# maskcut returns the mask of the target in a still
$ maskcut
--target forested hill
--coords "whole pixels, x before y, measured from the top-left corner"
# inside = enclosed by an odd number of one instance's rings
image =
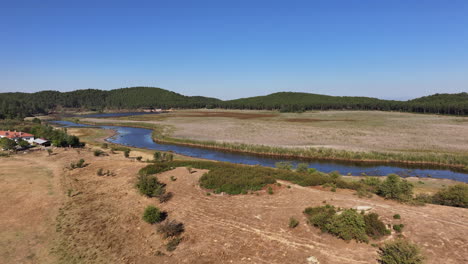
[[[55,110],[59,107],[64,108],[76,108],[86,110],[102,110],[107,109],[111,110],[134,109],[149,107],[160,108],[202,108],[222,101],[218,99],[198,96],[186,96],[170,91],[159,88],[143,87],[134,87],[132,88],[125,88],[106,91],[94,89],[79,90],[70,92],[44,91],[33,93],[0,93],[0,118],[15,118],[28,116],[34,114],[44,114]]]
[[[291,112],[311,110],[329,110],[333,109],[340,110],[371,110],[396,111],[445,114],[456,115],[468,115],[468,93],[448,94],[437,94],[406,101],[383,100],[375,98],[364,97],[332,96],[306,93],[288,92],[281,92],[263,96],[252,97],[226,101],[222,102],[218,107],[233,109],[277,109],[282,111]]]
[[[138,109],[147,107],[162,108],[209,108],[278,110],[286,112],[298,112],[310,110],[370,110],[397,111],[462,115],[468,115],[468,93],[450,94],[437,94],[406,101],[383,100],[375,98],[364,97],[332,96],[306,93],[288,92],[281,92],[268,95],[225,101],[213,98],[198,96],[186,96],[160,88],[142,87],[134,87],[106,91],[93,89],[81,90],[69,92],[45,91],[33,93],[0,93],[0,118],[21,118],[35,114],[45,114],[60,108],[75,108],[85,110],[127,110]]]

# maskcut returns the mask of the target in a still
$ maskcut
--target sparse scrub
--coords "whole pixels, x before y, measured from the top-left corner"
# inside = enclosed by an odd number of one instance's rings
[[[281,161],[283,162],[276,162],[275,165],[276,168],[286,170],[290,170],[294,167],[293,166],[290,162]]]
[[[401,216],[399,214],[395,214],[394,216],[393,214],[393,219],[401,219]]]
[[[136,157],[137,162],[138,161],[141,161],[143,157],[141,156],[140,156]]]
[[[93,155],[94,153],[94,156],[98,157],[104,155],[104,152],[101,150],[94,150]]]
[[[309,164],[305,163],[299,163],[296,168],[296,172],[304,173],[308,172],[308,168]]]
[[[158,233],[161,233],[165,238],[177,236],[184,232],[184,227],[183,223],[179,222],[175,220],[169,220],[160,224],[157,229]]]
[[[269,186],[267,190],[267,193],[271,195],[274,194],[273,190],[271,186]]]
[[[421,255],[419,247],[405,240],[398,239],[393,241],[387,242],[379,249],[379,260],[378,260],[380,264],[422,264],[425,258]]]
[[[396,232],[401,233],[403,231],[404,225],[405,224],[395,224],[397,225],[393,225],[393,228]]]
[[[181,242],[183,238],[179,237],[175,238],[174,238],[169,241],[166,245],[166,250],[169,251],[174,251],[180,243]]]
[[[129,158],[130,154],[130,149],[126,149],[125,151],[124,149],[124,156],[125,158]]]
[[[69,167],[70,170],[74,170],[73,169],[86,167],[89,164],[86,164],[84,159],[80,159],[79,161],[75,163],[71,163]]]
[[[165,193],[159,196],[159,201],[162,203],[168,202],[174,195],[172,192],[169,192]]]
[[[159,222],[163,220],[163,215],[159,209],[153,206],[147,206],[144,212],[143,219],[145,221],[148,223],[153,224]]]
[[[294,228],[298,226],[299,225],[299,221],[293,217],[292,216],[289,220],[289,228]]]

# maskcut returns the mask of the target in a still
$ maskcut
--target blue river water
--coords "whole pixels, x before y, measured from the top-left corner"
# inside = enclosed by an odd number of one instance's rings
[[[107,139],[108,142],[114,143],[127,146],[163,151],[171,151],[178,154],[199,158],[235,163],[253,165],[258,165],[270,167],[274,167],[276,162],[281,161],[288,161],[295,165],[299,163],[308,163],[310,167],[323,172],[327,172],[337,171],[344,175],[349,173],[356,176],[365,173],[366,175],[381,176],[387,175],[393,173],[405,177],[409,177],[413,176],[420,177],[446,178],[464,182],[468,182],[468,174],[462,172],[439,167],[410,165],[412,166],[380,164],[357,162],[341,162],[317,160],[305,161],[298,159],[288,159],[273,157],[260,156],[248,154],[235,153],[197,147],[184,146],[169,144],[162,144],[154,142],[152,138],[152,130],[148,129],[117,126],[92,126],[66,121],[52,121],[55,123],[65,127],[96,127],[114,130],[117,132],[115,136]]]

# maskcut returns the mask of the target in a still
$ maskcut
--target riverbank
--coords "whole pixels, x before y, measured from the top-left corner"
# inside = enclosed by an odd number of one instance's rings
[[[142,128],[153,130],[152,139],[158,143],[195,147],[243,154],[290,159],[298,158],[307,161],[317,160],[330,161],[355,162],[360,162],[368,164],[411,165],[416,165],[454,169],[462,172],[468,171],[468,156],[463,155],[426,153],[409,153],[371,152],[358,152],[325,148],[315,148],[311,147],[295,148],[276,147],[272,146],[222,142],[195,140],[191,139],[175,138],[168,135],[173,134],[173,128],[152,123],[136,122],[105,122],[105,119],[99,122],[92,122],[85,120],[72,119],[71,121],[89,125],[120,126]]]

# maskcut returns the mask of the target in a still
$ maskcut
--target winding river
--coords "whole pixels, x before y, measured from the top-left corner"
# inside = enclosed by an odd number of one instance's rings
[[[171,144],[162,144],[154,142],[152,138],[152,130],[148,129],[117,126],[93,126],[75,123],[68,121],[52,121],[57,124],[66,127],[95,127],[114,130],[118,133],[114,136],[105,140],[109,142],[132,147],[163,151],[171,151],[178,154],[211,160],[252,165],[258,165],[270,167],[274,167],[276,162],[281,161],[288,161],[295,165],[304,161],[296,159],[286,159],[236,153],[225,152],[217,150],[196,147],[175,145]],[[464,182],[468,182],[468,174],[449,169],[414,165],[384,165],[355,162],[317,161],[306,161],[311,168],[315,168],[320,171],[325,172],[337,171],[344,175],[348,174],[355,175],[360,175],[364,173],[367,175],[382,176],[394,173],[403,177],[408,177],[412,176],[421,177],[427,177],[451,179]]]

